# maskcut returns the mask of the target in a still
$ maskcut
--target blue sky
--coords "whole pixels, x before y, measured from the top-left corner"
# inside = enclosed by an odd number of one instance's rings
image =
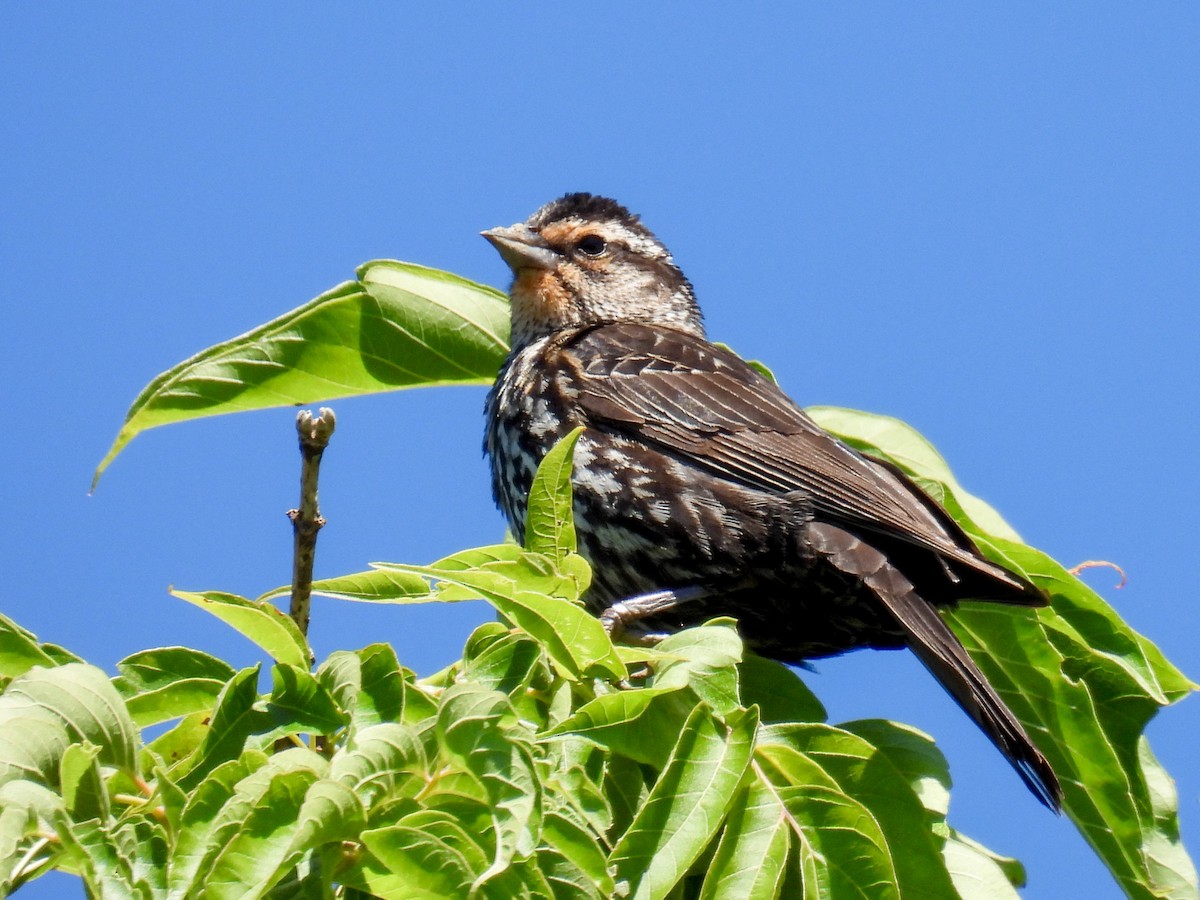
[[[1196,590],[1199,297],[1200,8],[1192,4],[792,4],[673,8],[618,2],[585,8],[481,5],[452,12],[394,4],[5,4],[0,7],[0,274],[4,287],[4,559],[0,610],[105,668],[139,648],[184,643],[251,665],[255,649],[166,592],[168,585],[254,594],[288,581],[298,461],[288,409],[177,425],[138,437],[88,498],[88,481],[139,388],[171,364],[304,302],[376,257],[403,258],[503,285],[506,269],[478,231],[518,220],[567,189],[610,194],[642,213],[694,281],[713,337],[769,364],[796,400],[894,414],[924,431],[964,483],[1000,509],[1028,540],[1065,562],[1113,559],[1130,574],[1123,591],[1103,569],[1085,577],[1192,677],[1200,676]],[[335,403],[340,425],[324,466],[318,576],[357,571],[372,559],[424,562],[502,534],[480,453],[482,388],[398,393]],[[994,750],[907,653],[862,653],[821,664],[811,683],[837,720],[881,716],[911,722],[938,737],[957,778],[951,818],[961,830],[1028,864],[1031,898],[1119,896],[1073,826],[1041,810]],[[419,673],[441,668],[489,611],[478,606],[372,609],[317,600],[311,636],[319,654],[387,639]],[[1200,702],[1165,711],[1148,731],[1155,751],[1178,780],[1185,841],[1200,849]],[[27,891],[54,897],[61,881]]]

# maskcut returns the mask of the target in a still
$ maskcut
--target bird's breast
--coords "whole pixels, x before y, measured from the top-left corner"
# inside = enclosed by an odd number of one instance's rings
[[[541,360],[548,340],[543,338],[511,355],[503,367],[487,400],[485,450],[490,460],[494,496],[514,535],[523,542],[527,497],[538,466],[548,451],[580,423],[555,382],[555,374]]]

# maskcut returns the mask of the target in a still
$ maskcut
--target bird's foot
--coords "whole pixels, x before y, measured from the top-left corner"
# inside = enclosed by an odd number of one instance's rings
[[[651,631],[635,627],[644,619],[669,613],[687,604],[707,596],[707,590],[699,585],[675,590],[663,590],[634,596],[613,604],[600,613],[600,620],[613,640],[621,639],[639,645],[654,645],[666,637],[666,633]]]

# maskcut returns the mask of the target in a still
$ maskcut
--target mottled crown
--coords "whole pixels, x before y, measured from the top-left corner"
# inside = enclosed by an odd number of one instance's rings
[[[585,192],[574,192],[565,195],[541,207],[530,219],[528,223],[531,227],[540,228],[550,223],[574,218],[585,221],[618,223],[630,231],[648,237],[654,236],[642,223],[639,216],[631,212],[615,200]]]

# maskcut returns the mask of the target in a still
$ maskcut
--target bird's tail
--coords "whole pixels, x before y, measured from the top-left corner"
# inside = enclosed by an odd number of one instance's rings
[[[933,606],[919,595],[907,578],[878,551],[847,531],[821,523],[812,523],[809,529],[814,548],[829,562],[840,570],[858,577],[885,605],[907,637],[907,643],[925,666],[1002,752],[1035,796],[1049,808],[1057,812],[1061,809],[1062,789],[1053,769]]]

